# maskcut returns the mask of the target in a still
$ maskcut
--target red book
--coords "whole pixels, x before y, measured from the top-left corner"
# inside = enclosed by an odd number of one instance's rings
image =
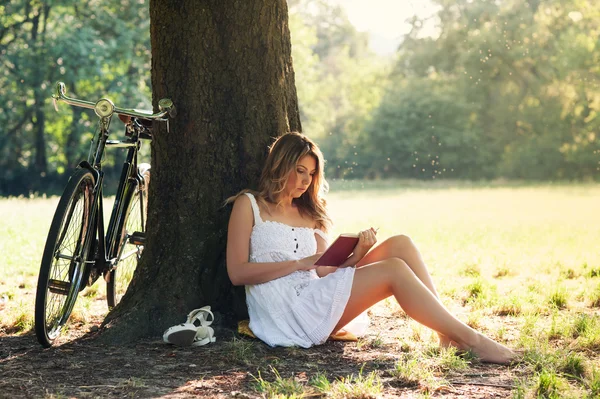
[[[314,264],[318,266],[339,266],[346,261],[346,260],[352,253],[359,240],[358,234],[341,234],[326,250]]]

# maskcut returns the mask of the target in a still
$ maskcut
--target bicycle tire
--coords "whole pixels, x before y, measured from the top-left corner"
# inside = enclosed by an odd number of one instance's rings
[[[150,164],[140,164],[138,167],[138,173],[143,179],[132,186],[135,188],[124,195],[124,214],[119,231],[121,232],[117,237],[119,244],[116,248],[116,254],[122,254],[116,266],[110,273],[107,283],[107,298],[108,306],[111,310],[118,304],[125,293],[131,281],[136,270],[143,251],[143,245],[136,245],[129,242],[129,238],[133,232],[146,233],[146,222],[148,198],[148,191],[150,179]]]
[[[35,308],[35,331],[38,341],[45,347],[50,347],[61,332],[62,328],[67,322],[77,298],[82,280],[85,263],[89,254],[92,233],[89,228],[94,216],[92,208],[95,179],[93,174],[85,169],[77,169],[68,182],[60,199],[49,230],[41,262],[36,293]]]

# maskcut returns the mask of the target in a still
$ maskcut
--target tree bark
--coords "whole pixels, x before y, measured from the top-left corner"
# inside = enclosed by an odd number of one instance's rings
[[[140,337],[158,335],[171,325],[182,322],[190,310],[207,304],[221,314],[242,317],[247,313],[243,288],[233,288],[227,276],[225,261],[227,227],[230,206],[223,206],[225,199],[244,188],[256,188],[267,147],[274,137],[291,130],[301,131],[293,70],[286,0],[150,0],[153,102],[155,106],[161,98],[172,98],[178,115],[170,121],[170,131],[162,124],[156,124],[152,145],[152,175],[150,187],[147,243],[140,265],[129,290],[121,302],[106,319],[103,340],[107,342],[129,342]]]
[[[35,151],[33,166],[35,173],[35,177],[37,181],[46,176],[47,172],[46,142],[45,135],[45,116],[44,109],[45,95],[41,87],[44,80],[44,71],[37,70],[34,75],[34,84],[35,118],[33,118]],[[50,8],[48,5],[43,5],[34,11],[34,15],[32,19],[31,38],[36,49],[35,56],[40,65],[45,52],[45,43],[46,23]]]

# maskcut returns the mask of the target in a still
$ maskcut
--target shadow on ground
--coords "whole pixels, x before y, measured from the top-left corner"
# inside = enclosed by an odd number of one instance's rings
[[[30,397],[35,398],[47,396],[70,397],[211,397],[251,397],[260,395],[252,388],[259,369],[265,379],[272,379],[270,373],[264,373],[272,366],[283,376],[290,376],[301,371],[332,370],[331,377],[350,375],[360,369],[361,365],[344,356],[344,342],[328,343],[315,349],[281,348],[270,348],[254,339],[234,339],[233,331],[220,330],[220,338],[216,343],[202,347],[186,348],[177,348],[158,341],[145,340],[129,347],[100,345],[91,334],[46,350],[39,345],[33,333],[17,336],[5,336],[0,338],[0,391],[3,397]]]
[[[114,346],[99,344],[96,339],[97,333],[90,333],[48,349],[41,348],[32,332],[22,335],[0,335],[0,396],[13,398],[66,397],[86,398],[91,397],[114,398],[119,397],[150,398],[154,397],[175,398],[247,398],[262,397],[256,388],[258,377],[272,382],[277,374],[286,379],[292,377],[305,386],[310,378],[321,372],[331,382],[352,375],[376,371],[383,384],[382,397],[418,397],[424,388],[417,382],[407,383],[392,374],[404,348],[393,337],[397,329],[382,328],[386,320],[381,318],[378,331],[361,343],[351,342],[330,342],[309,349],[291,348],[271,348],[257,340],[240,337],[229,329],[216,329],[217,342],[206,346],[181,348],[170,346],[159,340],[143,340],[132,346]],[[467,370],[449,377],[453,383],[438,388],[432,396],[448,398],[474,398],[509,397],[518,369],[475,363]],[[367,344],[383,338],[383,343],[376,346]]]

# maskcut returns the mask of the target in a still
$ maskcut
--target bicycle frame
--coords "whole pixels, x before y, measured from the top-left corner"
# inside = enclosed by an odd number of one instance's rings
[[[136,186],[142,183],[137,173],[137,153],[141,144],[139,136],[136,132],[130,139],[121,141],[115,140],[108,140],[108,126],[111,120],[101,122],[101,127],[97,147],[95,152],[93,165],[81,163],[79,167],[92,168],[97,174],[96,184],[94,188],[92,206],[94,210],[94,223],[91,224],[91,229],[95,227],[96,231],[92,231],[90,237],[94,237],[96,232],[98,238],[98,247],[93,267],[97,269],[100,274],[106,275],[113,269],[120,259],[121,254],[115,253],[117,242],[117,235],[122,224],[122,220],[117,220],[118,216],[123,214],[122,209],[125,205],[123,199],[127,190],[135,190]],[[129,148],[128,152],[123,165],[114,204],[109,221],[108,227],[105,231],[104,218],[104,208],[103,183],[104,175],[101,162],[106,147]]]
[[[118,246],[117,235],[122,227],[122,220],[117,220],[118,216],[123,214],[122,209],[125,205],[123,199],[128,190],[135,190],[138,184],[143,184],[143,178],[137,174],[137,155],[141,144],[142,134],[144,127],[138,123],[136,119],[131,119],[125,125],[130,138],[123,140],[108,140],[111,120],[114,114],[149,120],[166,121],[168,130],[168,116],[175,116],[175,111],[172,101],[168,99],[159,100],[159,112],[155,114],[129,109],[115,107],[111,100],[101,99],[96,103],[70,98],[65,95],[65,84],[58,81],[53,99],[56,106],[57,99],[71,105],[95,110],[100,119],[100,130],[92,162],[86,161],[81,162],[78,167],[90,170],[95,178],[95,185],[92,195],[93,220],[90,224],[86,233],[87,239],[95,239],[97,233],[98,245],[95,259],[86,261],[84,273],[86,280],[93,268],[106,277],[119,261],[122,254],[114,252]],[[129,148],[122,170],[116,196],[108,227],[105,231],[104,223],[103,180],[102,160],[106,147]],[[86,281],[88,285],[94,282]]]

